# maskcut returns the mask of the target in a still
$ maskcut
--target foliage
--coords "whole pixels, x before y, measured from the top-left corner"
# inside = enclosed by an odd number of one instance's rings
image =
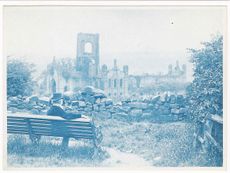
[[[203,43],[203,48],[197,50],[193,49],[190,49],[191,53],[191,61],[194,66],[194,76],[193,74],[194,79],[191,85],[187,88],[187,92],[190,99],[190,112],[192,116],[196,121],[197,119],[201,120],[208,114],[214,114],[223,115],[223,36],[215,36],[212,41]]]
[[[15,167],[57,167],[86,166],[84,167],[100,164],[103,160],[107,158],[107,152],[99,149],[97,154],[94,153],[94,148],[90,141],[86,140],[78,140],[70,139],[72,144],[69,148],[63,148],[61,144],[63,138],[54,137],[42,136],[40,143],[36,145],[31,142],[28,136],[24,135],[8,135],[7,144],[7,153],[8,165]]]
[[[34,65],[23,61],[22,59],[9,59],[7,62],[7,96],[19,96],[17,95],[26,96],[31,95],[33,91],[33,86],[35,86],[35,81],[33,81],[32,74],[34,71]]]

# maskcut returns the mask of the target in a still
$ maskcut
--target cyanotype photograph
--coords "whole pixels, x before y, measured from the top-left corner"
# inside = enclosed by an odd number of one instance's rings
[[[227,11],[225,6],[121,6],[93,6],[81,5],[63,6],[9,5],[3,7],[3,39],[4,55],[6,66],[6,104],[7,108],[6,117],[6,156],[7,168],[119,168],[136,169],[209,167],[223,168],[225,159],[224,148],[224,91],[224,64]]]

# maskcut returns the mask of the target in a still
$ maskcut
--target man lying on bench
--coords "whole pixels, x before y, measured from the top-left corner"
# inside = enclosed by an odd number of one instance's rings
[[[53,96],[50,101],[50,106],[51,106],[49,110],[47,111],[47,115],[55,116],[59,116],[65,119],[69,120],[79,118],[81,118],[81,114],[77,113],[74,113],[69,111],[65,111],[62,107],[64,107],[66,103],[65,104],[65,99],[64,99],[62,94],[60,93],[54,93]]]

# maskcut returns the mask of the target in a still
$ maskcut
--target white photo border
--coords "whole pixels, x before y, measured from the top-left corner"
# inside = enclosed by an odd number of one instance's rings
[[[228,115],[230,110],[229,101],[229,97],[230,93],[229,88],[230,85],[229,80],[229,71],[227,67],[229,66],[229,35],[230,22],[227,22],[230,14],[230,6],[228,1],[97,1],[92,1],[1,1],[0,4],[0,35],[1,39],[0,46],[1,61],[0,66],[1,71],[0,72],[0,97],[1,95],[0,104],[0,119],[2,127],[1,131],[1,135],[2,139],[0,141],[1,153],[0,157],[3,158],[1,162],[4,171],[10,170],[20,172],[36,170],[42,171],[46,170],[47,172],[52,171],[58,172],[71,171],[85,171],[89,172],[114,171],[122,171],[129,172],[130,169],[104,168],[47,168],[27,168],[7,168],[7,153],[6,149],[7,144],[6,135],[6,59],[3,50],[3,10],[5,6],[93,6],[97,7],[104,6],[133,6],[137,7],[142,6],[206,6],[225,6],[227,11],[226,22],[226,31],[224,35],[224,88],[223,92],[224,98],[224,144],[224,151],[223,158],[224,160],[222,168],[198,168],[194,167],[180,168],[158,168],[146,169],[145,172],[154,170],[157,171],[172,172],[185,171],[208,172],[211,170],[217,172],[227,172],[228,170],[229,154],[230,156],[229,150],[226,145],[229,144],[229,133],[228,135],[229,127],[229,120]],[[144,170],[130,170],[132,171],[142,171]]]

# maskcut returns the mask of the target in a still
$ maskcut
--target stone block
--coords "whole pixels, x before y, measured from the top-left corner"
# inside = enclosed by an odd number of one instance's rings
[[[18,104],[17,107],[19,109],[25,109],[26,108],[24,104]]]
[[[10,107],[6,110],[11,112],[14,113],[18,112],[18,109],[15,107]]]
[[[25,108],[26,106],[26,109],[30,110],[34,108],[32,107],[35,105],[30,104],[26,104]]]
[[[151,113],[153,109],[146,109],[142,111],[144,112],[142,113]]]
[[[148,109],[153,109],[154,108],[154,104],[150,103],[149,102],[147,110]]]
[[[169,122],[174,120],[174,117],[171,115],[161,115],[158,117],[158,121],[161,122]]]
[[[39,98],[38,103],[40,104],[47,105],[48,106],[50,102],[49,103],[49,98],[48,98],[42,97],[44,98]]]
[[[147,103],[139,102],[131,102],[130,104],[129,102],[129,107],[136,109],[147,109],[148,108],[148,104]]]
[[[162,105],[165,109],[170,109],[170,104],[166,102]]]
[[[151,101],[154,105],[160,98],[160,96],[155,96],[157,97],[154,97]]]
[[[16,103],[20,100],[16,97],[10,97],[9,96],[8,101],[15,103]]]
[[[92,112],[92,108],[87,107],[83,109],[85,110],[83,111],[88,112]]]
[[[40,114],[40,111],[36,109],[32,109],[31,112],[33,114]]]
[[[29,96],[29,101],[32,102],[37,102],[39,100],[38,96],[31,96],[30,98]]]
[[[175,104],[170,104],[170,108],[173,109],[178,109],[180,107],[179,104],[173,103]]]
[[[120,109],[122,109],[122,111],[127,113],[132,109],[128,106],[124,106]]]
[[[159,100],[162,102],[166,102],[167,98],[167,95],[163,95],[159,97],[161,98]]]
[[[41,115],[46,115],[47,114],[47,110],[42,110],[38,113]]]
[[[176,104],[176,96],[175,95],[171,95],[170,98],[170,103],[174,104],[175,102]]]
[[[151,118],[152,114],[151,112],[146,112],[148,113],[143,113],[142,116],[143,119],[147,119]]]
[[[176,101],[178,104],[182,104],[184,102],[184,98],[183,95],[178,95],[176,99]]]
[[[112,100],[106,100],[105,102],[105,106],[109,106],[113,105],[113,104]]]
[[[17,107],[18,104],[17,103],[13,103],[11,102],[6,105],[9,107]]]
[[[128,114],[123,112],[124,113],[118,112],[120,113],[116,113],[114,116],[115,119],[119,118],[118,119],[120,118],[125,119],[123,118],[127,119],[129,115]]]
[[[160,110],[161,114],[166,115],[170,114],[170,112],[171,114],[170,109],[166,108],[161,108]]]
[[[179,111],[180,114],[184,114],[187,113],[188,110],[185,108],[180,108]]]
[[[86,107],[86,103],[83,101],[79,101],[79,107],[82,108]]]
[[[180,114],[180,109],[171,109],[171,113],[174,114]]]
[[[130,116],[141,116],[142,114],[142,110],[140,109],[132,109],[130,112]]]

